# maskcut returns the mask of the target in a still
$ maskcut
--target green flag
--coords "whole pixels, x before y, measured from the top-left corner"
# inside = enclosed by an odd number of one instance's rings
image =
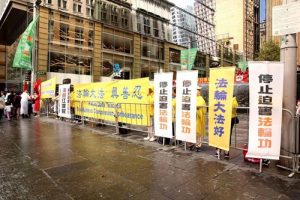
[[[32,69],[32,51],[34,43],[34,40],[36,32],[36,24],[38,17],[36,17],[29,25],[21,36],[19,43],[16,50],[15,57],[14,55],[13,67],[18,68],[22,68],[30,70]]]
[[[245,72],[248,67],[248,62],[244,60],[243,61],[239,61],[238,64],[238,68],[240,68],[242,72]]]
[[[198,49],[196,48],[190,48],[192,49],[181,50],[180,61],[181,59],[181,69],[186,69],[191,70],[193,68],[194,64]]]

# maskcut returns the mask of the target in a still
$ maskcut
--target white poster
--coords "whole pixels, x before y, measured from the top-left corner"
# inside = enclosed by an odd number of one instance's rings
[[[197,89],[198,71],[177,71],[176,90],[176,139],[192,143],[196,143],[196,103]]]
[[[154,118],[155,136],[163,137],[168,138],[172,138],[172,89],[173,73],[171,72],[169,73],[155,73],[154,76]]]
[[[275,62],[249,62],[249,86],[250,106],[249,139],[249,147],[247,157],[279,160],[281,141],[282,108],[283,88],[283,81],[284,67],[283,63]]]
[[[59,106],[58,115],[61,117],[67,118],[71,118],[70,103],[70,84],[66,84],[64,85],[59,85]]]

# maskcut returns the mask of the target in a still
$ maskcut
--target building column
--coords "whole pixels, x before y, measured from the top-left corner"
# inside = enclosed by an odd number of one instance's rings
[[[36,69],[36,79],[40,79],[43,81],[47,80],[47,73],[43,73],[39,74],[38,72],[48,72],[48,52],[49,48],[48,44],[49,38],[48,40],[49,30],[48,26],[49,16],[48,9],[43,7],[39,7],[39,11],[38,30],[37,37],[38,39],[36,47],[37,56],[36,57],[37,62]]]
[[[133,65],[132,74],[131,78],[135,79],[136,78],[140,78],[141,76],[141,43],[142,45],[141,39],[141,35],[136,33],[137,34],[134,34],[133,48],[134,50],[134,60]]]
[[[164,62],[163,71],[165,72],[169,72],[170,70],[170,51],[169,53],[170,45],[169,47],[168,43],[164,43]]]
[[[100,82],[101,80],[102,62],[101,54],[102,44],[102,25],[99,23],[95,22],[94,27],[94,34],[93,55],[92,74],[92,81],[95,82]]]

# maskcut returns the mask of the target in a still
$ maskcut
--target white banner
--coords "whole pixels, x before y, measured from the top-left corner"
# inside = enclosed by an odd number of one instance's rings
[[[283,88],[283,81],[284,67],[283,63],[275,62],[249,62],[249,84],[250,106],[249,138],[249,147],[247,157],[279,160],[281,141],[282,108]]]
[[[70,103],[70,84],[67,84],[63,85],[59,85],[59,107],[58,114],[60,117],[71,118]]]
[[[155,73],[154,76],[154,118],[155,136],[170,138],[172,138],[172,89],[173,73],[171,72],[169,73]]]
[[[196,143],[196,103],[197,89],[198,71],[177,71],[176,92],[176,139],[192,143]]]

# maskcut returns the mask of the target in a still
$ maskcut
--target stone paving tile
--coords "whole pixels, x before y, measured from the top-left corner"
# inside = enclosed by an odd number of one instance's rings
[[[129,197],[147,190],[146,188],[139,184],[135,182],[123,177],[116,173],[110,172],[110,171],[99,166],[95,166],[83,170],[77,171],[71,171],[65,172],[63,176],[56,174],[51,176],[59,186],[71,196],[76,199],[125,199],[129,198]]]
[[[167,197],[163,194],[157,191],[153,190],[148,190],[146,191],[145,191],[141,193],[135,195],[129,198],[131,200],[143,200],[141,199],[146,200],[171,200],[171,199]]]
[[[47,119],[42,123],[40,118],[4,124],[0,124],[0,167],[0,199],[117,199],[209,199],[300,199],[300,183],[298,175],[292,179],[288,179],[273,173],[272,169],[264,169],[264,174],[259,174],[255,166],[242,162],[240,151],[231,151],[232,158],[228,161],[223,160],[219,161],[214,158],[214,149],[204,146],[202,152],[184,151],[182,147],[162,146],[156,143],[143,142],[143,134],[132,133],[127,136],[122,136],[100,133],[88,127],[81,127],[57,120]],[[106,126],[104,130],[110,130]]]

